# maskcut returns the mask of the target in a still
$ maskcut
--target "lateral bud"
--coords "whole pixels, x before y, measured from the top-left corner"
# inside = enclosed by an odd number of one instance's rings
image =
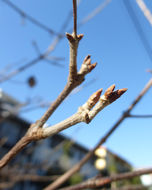
[[[71,34],[67,33],[66,32],[66,36],[69,41],[70,43],[71,41],[71,43],[75,41],[73,36]]]
[[[80,68],[79,74],[86,74],[90,72],[96,67],[97,63],[95,63],[91,64],[91,55],[87,55],[84,60],[82,64],[81,69]]]
[[[73,35],[73,34],[66,33],[66,36],[68,40],[72,43],[76,41],[78,42],[83,38],[83,34],[81,34],[77,35],[76,40]]]
[[[88,103],[88,108],[90,109],[99,101],[101,93],[102,93],[103,89],[102,88],[100,89],[91,95],[87,103]]]
[[[83,38],[84,35],[82,34],[81,34],[77,35],[78,42],[79,41]]]
[[[94,63],[88,66],[89,72],[90,72],[96,67],[97,63],[97,62]]]

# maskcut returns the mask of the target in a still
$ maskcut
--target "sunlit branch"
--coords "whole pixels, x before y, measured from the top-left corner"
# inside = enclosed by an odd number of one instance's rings
[[[150,79],[143,89],[139,94],[137,97],[129,107],[122,115],[118,120],[110,129],[99,141],[96,146],[85,155],[84,158],[83,158],[69,170],[66,172],[64,174],[51,184],[44,190],[53,190],[57,188],[66,181],[74,174],[79,171],[84,164],[93,156],[96,149],[98,148],[108,140],[111,135],[115,132],[123,121],[125,120],[136,105],[147,92],[150,88],[152,85],[152,79]]]
[[[143,0],[136,0],[137,3],[143,13],[148,21],[149,21],[150,25],[152,25],[152,14],[146,5]]]
[[[109,184],[115,181],[119,181],[121,180],[128,179],[142,175],[147,174],[148,174],[152,173],[152,168],[147,168],[149,169],[145,169],[137,170],[132,172],[128,172],[119,174],[112,175],[108,177],[99,177],[95,179],[91,179],[76,185],[70,186],[72,187],[62,188],[62,190],[79,190],[84,189],[82,190],[89,188],[93,188],[102,187],[104,185]]]

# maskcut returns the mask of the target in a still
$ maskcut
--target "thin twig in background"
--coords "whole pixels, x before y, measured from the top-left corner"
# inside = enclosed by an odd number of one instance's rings
[[[90,188],[102,187],[104,185],[112,183],[110,182],[118,181],[126,179],[128,179],[139,176],[146,174],[148,174],[152,173],[152,168],[147,168],[149,169],[142,169],[130,172],[123,173],[119,174],[112,175],[108,177],[99,177],[95,179],[91,179],[76,185],[71,186],[66,188],[62,188],[62,190],[78,190]]]
[[[59,177],[58,175],[56,176],[57,175],[52,176],[54,175],[50,176],[40,176],[36,174],[29,174],[31,173],[27,174],[29,173],[24,174],[20,173],[19,174],[15,173],[10,175],[9,172],[8,172],[6,176],[7,179],[11,180],[9,181],[14,181],[15,183],[21,181],[25,181],[40,182],[46,182],[54,180],[58,177]],[[1,175],[3,175],[2,177],[6,177],[4,175],[6,175],[2,173]]]
[[[76,164],[73,167],[60,177],[54,182],[48,186],[45,190],[52,190],[56,189],[66,181],[74,174],[79,171],[84,164],[93,156],[96,149],[100,147],[103,143],[105,143],[108,139],[118,127],[128,116],[132,110],[145,94],[149,89],[152,85],[152,79],[150,79],[144,88],[133,102],[129,107],[122,115],[118,120],[111,128],[101,139],[93,149],[87,153],[85,157]]]
[[[28,60],[26,58],[22,58],[21,60],[8,64],[2,69],[0,71],[0,77],[6,76],[5,75],[5,73],[13,69],[14,69],[14,67],[18,66],[20,64],[26,63],[24,62]]]
[[[6,182],[1,182],[0,185],[0,189],[12,188],[16,183],[25,181],[36,182],[40,183],[41,182],[49,182],[54,180],[59,176],[41,176],[34,174],[26,174],[18,173],[20,174],[15,173],[11,175],[9,175],[9,171],[6,176],[7,179]]]
[[[147,119],[148,118],[152,118],[152,115],[139,115],[129,114],[128,117],[135,118],[142,118],[140,119],[144,118]]]
[[[108,190],[147,190],[148,186],[149,187],[151,186],[137,185],[128,185],[121,187],[117,188],[105,189]]]
[[[4,4],[5,3],[11,8],[18,13],[21,17],[26,19],[30,21],[32,23],[44,30],[48,32],[49,34],[54,35],[62,35],[56,32],[52,29],[48,27],[34,18],[29,15],[22,10],[13,3],[11,1],[7,0],[3,0]]]
[[[4,82],[11,79],[11,78],[24,71],[28,68],[41,61],[46,60],[47,62],[47,57],[48,57],[50,53],[52,53],[57,45],[60,41],[60,40],[64,38],[64,35],[60,35],[56,36],[53,40],[51,44],[44,53],[40,54],[35,58],[24,65],[13,71],[8,74],[7,75],[0,78],[0,83]],[[71,11],[70,11],[67,17],[61,27],[60,32],[63,33],[63,32],[67,26],[69,22],[69,21],[71,18]]]
[[[123,0],[123,2],[128,13],[131,19],[132,20],[136,30],[138,34],[145,49],[149,57],[150,61],[152,61],[152,49],[148,39],[147,38],[144,32],[142,25],[141,25],[139,20],[132,6],[132,3],[129,3],[132,1],[127,0]]]
[[[32,45],[37,54],[40,55],[41,53],[40,49],[39,48],[38,44],[34,39],[32,42]]]
[[[149,21],[150,25],[152,25],[152,14],[146,5],[143,0],[136,0],[136,2],[145,16],[148,21]]]
[[[28,112],[33,111],[38,109],[42,109],[47,108],[51,105],[52,102],[48,102],[43,100],[44,101],[40,100],[38,101],[34,104],[32,104],[35,98],[34,98],[29,101],[31,102],[24,103],[22,109],[21,108],[20,113]],[[75,94],[79,92],[85,88],[89,86],[94,83],[97,79],[98,78],[94,78],[84,84],[80,86],[79,86],[73,90],[70,94],[66,99],[67,101],[67,98],[71,95]],[[13,82],[19,82],[21,81],[14,81],[13,79]],[[21,83],[18,84],[22,84],[26,82],[21,82]]]
[[[29,62],[15,70],[11,72],[7,75],[0,78],[0,83],[4,82],[10,79],[20,73],[24,71],[28,68],[39,62],[43,60],[47,61],[47,55],[53,51],[59,40],[58,39],[56,42],[55,40],[55,44],[54,42],[48,49],[50,50],[48,50],[42,54],[40,54],[40,55]],[[51,63],[56,66],[62,66],[59,64],[53,64],[53,62],[48,62]],[[59,38],[58,36],[57,40],[58,38]]]
[[[79,27],[85,24],[86,23],[98,14],[113,0],[106,0],[103,2],[96,8],[84,18],[78,23],[78,27]]]

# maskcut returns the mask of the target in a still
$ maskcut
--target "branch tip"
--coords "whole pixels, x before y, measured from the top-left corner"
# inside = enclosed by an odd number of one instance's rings
[[[89,70],[90,73],[96,66],[97,64],[97,62],[94,63],[88,66]]]
[[[90,58],[91,58],[91,55],[90,54],[86,56],[84,60],[85,61]]]
[[[84,64],[88,65],[91,64],[91,55],[87,55],[84,60],[83,63]]]
[[[102,88],[100,89],[91,95],[88,101],[89,107],[90,108],[91,108],[99,101],[101,93],[102,93],[103,89]]]
[[[125,88],[114,91],[115,87],[115,84],[113,84],[113,85],[109,87],[106,91],[104,95],[107,100],[111,103],[115,101],[117,99],[123,94],[127,91],[127,88]]]
[[[115,84],[112,85],[107,89],[105,93],[109,93],[113,92],[115,88]]]
[[[123,88],[119,90],[118,89],[118,93],[120,96],[125,93],[128,89],[129,88]]]
[[[78,42],[79,41],[83,38],[84,35],[82,34],[81,34],[77,35]]]

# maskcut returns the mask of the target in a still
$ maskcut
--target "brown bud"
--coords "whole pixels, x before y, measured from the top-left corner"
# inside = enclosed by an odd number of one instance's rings
[[[68,33],[66,33],[66,36],[68,40],[72,43],[75,41],[79,41],[78,42],[83,38],[83,34],[81,34],[77,35],[77,36],[76,40],[73,35]]]
[[[91,65],[91,58],[87,59],[84,63],[86,65]]]
[[[89,70],[90,73],[95,67],[96,67],[97,63],[98,62],[94,63],[88,66]]]
[[[97,63],[95,63],[91,64],[91,55],[87,55],[84,60],[83,63],[84,64],[88,66],[88,71],[90,72],[91,71],[96,67]]]
[[[125,88],[121,88],[123,89],[119,89],[118,92],[119,97],[123,94],[129,89]]]
[[[79,41],[83,38],[84,35],[82,34],[81,34],[77,35],[78,42]]]
[[[103,89],[102,88],[100,89],[90,96],[89,100],[88,101],[89,107],[91,108],[97,103],[100,98],[100,96],[102,92]]]
[[[91,55],[87,55],[84,60],[83,63],[83,64],[87,64],[85,63],[88,62],[88,59],[91,63]]]
[[[68,40],[72,43],[74,40],[73,36],[71,34],[67,33],[66,32],[66,36]]]
[[[125,88],[114,91],[115,87],[115,85],[110,86],[106,91],[105,94],[104,93],[106,99],[111,103],[115,101],[117,99],[124,93],[127,91],[127,88]]]
[[[114,91],[115,87],[115,84],[111,85],[106,91],[105,94],[109,94]]]

